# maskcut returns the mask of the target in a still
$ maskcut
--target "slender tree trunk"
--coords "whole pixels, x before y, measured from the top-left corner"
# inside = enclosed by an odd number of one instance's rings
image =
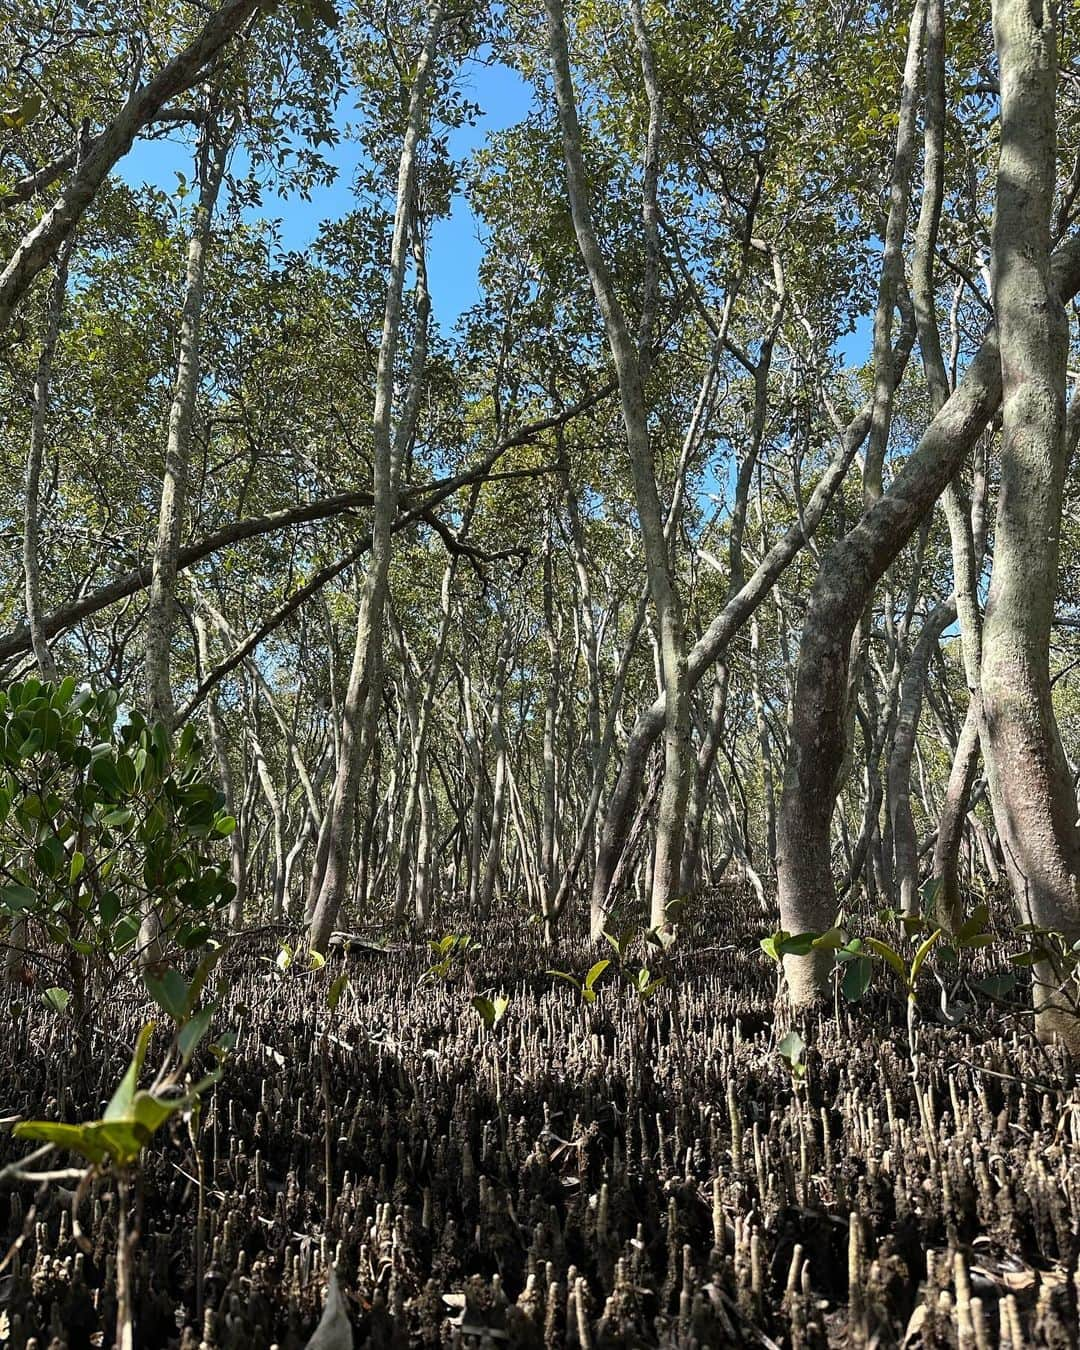
[[[513,634],[509,620],[504,620],[505,629],[501,644],[494,677],[495,683],[491,707],[491,738],[496,757],[487,852],[485,858],[479,894],[479,913],[485,919],[491,914],[499,863],[502,852],[507,785],[507,748],[503,722],[505,691],[513,644]]]
[[[237,820],[237,826],[229,837],[231,874],[235,892],[229,908],[229,926],[231,932],[238,932],[243,922],[246,885],[246,865],[243,832],[237,805],[234,782],[227,741],[221,723],[216,694],[212,694],[207,698],[206,713],[211,745],[217,762],[226,811]],[[205,622],[197,613],[194,619],[199,649],[200,663],[204,669],[208,668],[210,660],[208,637]]]
[[[890,810],[892,825],[894,860],[894,886],[898,887],[901,912],[906,915],[916,915],[919,908],[918,840],[911,808],[911,770],[922,703],[924,685],[930,660],[943,632],[956,618],[956,607],[952,601],[939,606],[926,618],[919,638],[906,664],[900,690],[896,732],[888,765]]]
[[[408,247],[408,228],[413,216],[417,174],[416,154],[426,119],[428,90],[443,18],[442,2],[428,8],[428,28],[411,87],[406,127],[399,164],[396,203],[383,327],[379,351],[373,419],[374,497],[371,563],[365,577],[349,684],[343,713],[342,742],[333,791],[334,817],[326,861],[312,913],[310,937],[311,949],[324,953],[346,891],[359,783],[381,705],[383,614],[386,599],[402,457],[392,435],[394,375]]]
[[[176,717],[170,674],[170,655],[173,636],[179,554],[188,482],[193,415],[199,384],[200,339],[207,258],[211,241],[213,215],[224,172],[227,146],[217,135],[214,116],[210,113],[202,134],[198,163],[199,197],[188,248],[185,287],[179,334],[179,354],[171,410],[149,599],[145,620],[145,669],[149,715],[171,731]]]
[[[721,656],[733,638],[739,632],[821,522],[867,434],[870,421],[870,407],[864,408],[844,431],[837,454],[815,488],[801,516],[767,552],[743,587],[730,599],[689,652],[687,684],[691,690]],[[644,781],[649,752],[664,729],[665,701],[660,698],[640,713],[632,729],[604,815],[592,894],[592,932],[599,937],[610,898],[615,894],[614,879],[627,842]]]
[[[724,732],[730,667],[721,662],[718,666],[712,693],[709,715],[696,759],[694,778],[687,815],[687,838],[683,853],[679,892],[687,898],[697,893],[701,878],[701,844],[710,781]]]
[[[0,273],[0,335],[8,328],[33,280],[52,260],[81,219],[116,163],[129,151],[138,133],[158,115],[168,101],[193,86],[203,71],[252,17],[270,6],[270,0],[226,0],[209,18],[197,36],[147,83],[137,85],[117,115],[92,142],[71,178],[64,186],[51,206],[20,242]]]
[[[653,447],[650,441],[641,359],[595,234],[581,144],[581,131],[573,92],[562,0],[547,0],[548,38],[567,174],[568,193],[577,241],[603,320],[618,379],[624,427],[633,477],[650,591],[657,620],[664,684],[665,779],[658,813],[656,851],[650,907],[652,925],[663,924],[667,904],[677,893],[689,777],[689,707],[683,615],[664,529],[664,518],[656,482]],[[659,133],[657,107],[647,46],[638,32],[650,102],[649,152],[646,157],[645,224],[650,265],[655,265],[655,140]],[[643,327],[647,329],[651,314],[652,297],[646,294]]]
[[[58,256],[46,303],[45,329],[37,367],[33,396],[33,407],[25,486],[23,554],[27,618],[35,659],[42,679],[54,682],[58,679],[57,668],[50,651],[43,623],[39,563],[40,541],[40,483],[49,407],[49,386],[64,304],[70,259],[75,237],[72,233],[65,242]]]
[[[1054,8],[1047,0],[994,0],[993,19],[1001,76],[1001,144],[993,234],[993,293],[1000,340],[1002,379],[1002,451],[994,566],[984,622],[982,690],[995,819],[1014,893],[1025,921],[1064,931],[1071,942],[1080,937],[1080,836],[1076,828],[1077,804],[1053,709],[1049,662],[1049,643],[1057,588],[1061,503],[1066,462],[1065,395],[1068,326],[1060,292],[1050,270],[1050,231],[1056,167],[1055,103],[1057,71]],[[1075,979],[1059,994],[1062,976],[1048,960],[1034,968],[1037,1031],[1042,1039],[1058,1034],[1073,1051],[1080,1052]]]

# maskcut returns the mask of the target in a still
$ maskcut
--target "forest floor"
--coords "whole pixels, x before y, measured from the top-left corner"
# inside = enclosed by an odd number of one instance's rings
[[[546,948],[532,925],[493,921],[474,950],[454,943],[447,962],[423,940],[334,952],[323,970],[279,969],[276,941],[249,942],[227,956],[223,1018],[239,1027],[237,1046],[200,1116],[197,1151],[182,1123],[162,1131],[145,1151],[137,1189],[136,1345],[189,1350],[296,1350],[307,1343],[323,1308],[327,1261],[334,1261],[355,1346],[579,1347],[838,1346],[1075,1346],[1080,1269],[1080,1092],[1059,1053],[1034,1044],[1021,1000],[978,1012],[958,987],[944,1017],[932,982],[909,1039],[903,1000],[881,987],[853,1007],[840,1000],[805,1029],[806,1049],[777,1035],[777,970],[760,951],[748,901],[725,898],[711,923],[684,935],[649,973],[666,981],[642,999],[638,960],[612,964],[596,978],[592,1003],[549,966],[582,978],[599,955],[580,940]],[[89,1253],[79,1250],[70,1226],[71,1183],[0,1185],[0,1346],[77,1350],[112,1343],[117,1201],[106,1176],[80,1210]],[[29,997],[13,1011],[0,1047],[0,1115],[77,1121],[99,1115],[152,1008],[135,989],[111,989],[79,1046],[67,1022]],[[29,1151],[6,1127],[0,1133],[0,1167]],[[331,1010],[326,991],[345,970],[350,981]],[[349,1343],[326,1332],[320,1350]]]

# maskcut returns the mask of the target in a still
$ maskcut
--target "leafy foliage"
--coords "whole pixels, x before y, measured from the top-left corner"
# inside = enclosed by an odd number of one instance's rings
[[[54,686],[30,678],[0,693],[0,920],[27,921],[59,949],[79,979],[85,960],[108,965],[136,954],[142,915],[152,905],[167,941],[182,949],[198,949],[213,936],[219,911],[231,901],[235,889],[218,854],[220,843],[235,827],[235,820],[222,810],[223,798],[205,772],[199,741],[189,725],[174,746],[161,726],[150,726],[138,711],[121,712],[116,691],[79,689],[71,677]],[[67,1006],[55,989],[49,991],[53,1007]]]

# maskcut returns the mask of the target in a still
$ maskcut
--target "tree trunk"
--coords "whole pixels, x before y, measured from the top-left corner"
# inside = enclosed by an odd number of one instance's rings
[[[1054,8],[1043,0],[995,0],[992,18],[1001,74],[1001,144],[993,234],[993,293],[1000,340],[1002,381],[1002,456],[993,573],[983,626],[982,693],[995,820],[1015,896],[1024,921],[1064,931],[1071,943],[1080,937],[1080,836],[1076,828],[1077,804],[1053,709],[1049,663],[1049,644],[1057,586],[1061,503],[1066,462],[1065,395],[1068,326],[1061,295],[1050,268],[1050,230],[1056,166],[1055,101],[1057,71]],[[1080,1052],[1080,1019],[1075,1012],[1076,982],[1070,978],[1061,994],[1062,974],[1047,961],[1034,967],[1037,1032],[1043,1040],[1057,1033],[1074,1052]]]
[[[603,321],[618,380],[624,428],[630,460],[650,591],[656,616],[663,674],[665,773],[658,813],[656,851],[650,900],[651,924],[663,924],[667,905],[677,893],[689,779],[689,702],[683,616],[664,528],[664,520],[655,475],[654,454],[649,433],[641,359],[598,242],[593,223],[581,143],[581,132],[572,84],[562,0],[547,0],[549,48],[566,166],[568,194],[577,241]],[[649,150],[646,156],[645,222],[649,263],[655,266],[655,147],[658,113],[647,43],[639,30],[638,36],[650,105]],[[642,329],[648,329],[653,298],[647,288]]]
[[[901,913],[914,916],[919,910],[918,840],[911,808],[911,769],[928,665],[942,633],[956,618],[955,603],[948,602],[939,606],[925,619],[920,637],[909,657],[901,683],[896,730],[888,766],[890,808],[893,839],[894,868],[893,885],[898,888]]]
[[[410,93],[406,128],[400,157],[389,273],[377,370],[373,422],[374,496],[371,562],[364,581],[350,679],[343,712],[342,741],[333,791],[334,817],[324,870],[312,912],[309,942],[313,950],[324,953],[346,892],[359,784],[381,706],[383,614],[387,594],[394,521],[396,515],[403,446],[392,438],[394,378],[408,246],[408,231],[416,197],[417,151],[426,118],[427,94],[443,17],[443,5],[431,5],[427,32]]]
[[[209,114],[202,135],[198,165],[200,193],[187,254],[186,280],[179,335],[179,352],[169,424],[149,601],[145,618],[145,668],[149,717],[172,730],[176,718],[170,675],[170,655],[173,636],[179,549],[186,501],[193,416],[199,384],[200,338],[207,257],[211,240],[213,215],[225,168],[227,145],[217,136],[213,114]]]
[[[35,377],[30,441],[27,462],[25,490],[23,552],[27,620],[35,658],[42,680],[55,682],[59,676],[50,650],[43,624],[39,564],[40,518],[40,479],[43,460],[49,404],[49,390],[53,360],[58,339],[66,290],[70,258],[74,242],[73,233],[65,242],[57,258],[55,273],[47,296],[45,329]]]
[[[845,696],[851,637],[866,602],[881,577],[912,536],[995,413],[1001,394],[1001,365],[996,332],[989,333],[959,384],[925,431],[918,446],[882,497],[823,559],[804,618],[791,720],[790,744],[778,823],[778,870],[781,924],[791,932],[827,929],[835,918],[835,895],[830,866],[829,833],[844,754]],[[787,959],[791,995],[796,1004],[813,1002],[827,993],[832,954],[815,953],[812,957]],[[1053,273],[1061,296],[1071,298],[1080,286],[1080,238],[1074,238],[1053,257]]]
[[[116,163],[129,151],[138,133],[156,116],[170,99],[193,86],[206,68],[252,16],[270,7],[270,0],[227,0],[212,14],[198,35],[145,85],[137,85],[118,114],[93,141],[69,182],[65,184],[51,207],[20,242],[0,274],[0,335],[7,329],[33,280],[52,260],[83,216]]]

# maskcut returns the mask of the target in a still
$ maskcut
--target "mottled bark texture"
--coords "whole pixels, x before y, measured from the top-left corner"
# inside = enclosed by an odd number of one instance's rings
[[[1055,100],[1057,75],[1054,6],[1046,0],[995,0],[993,16],[1001,79],[1001,144],[993,234],[993,290],[1001,354],[1002,388],[1002,448],[994,565],[983,630],[982,689],[986,743],[995,818],[1010,880],[1023,919],[1080,938],[1080,834],[1076,829],[1077,806],[1052,704],[1048,649],[1057,587],[1061,501],[1066,464],[1065,393],[1068,327],[1060,288],[1050,268],[1050,234],[1056,163]],[[1042,1039],[1057,1034],[1080,1053],[1080,1019],[1076,1014],[1076,981],[1065,981],[1050,961],[1035,967],[1037,1030]]]
[[[996,411],[1001,397],[1001,369],[997,333],[990,331],[959,384],[927,428],[916,449],[879,500],[824,558],[812,590],[803,625],[783,792],[778,822],[778,871],[781,924],[791,932],[826,929],[835,917],[836,900],[830,859],[830,828],[844,756],[845,697],[851,636],[874,588],[933,506]],[[827,993],[831,954],[788,960],[787,967],[792,1000],[798,1005],[813,1002]],[[1080,286],[1080,239],[1073,239],[1053,256],[1052,275],[1060,297],[1071,298]]]

